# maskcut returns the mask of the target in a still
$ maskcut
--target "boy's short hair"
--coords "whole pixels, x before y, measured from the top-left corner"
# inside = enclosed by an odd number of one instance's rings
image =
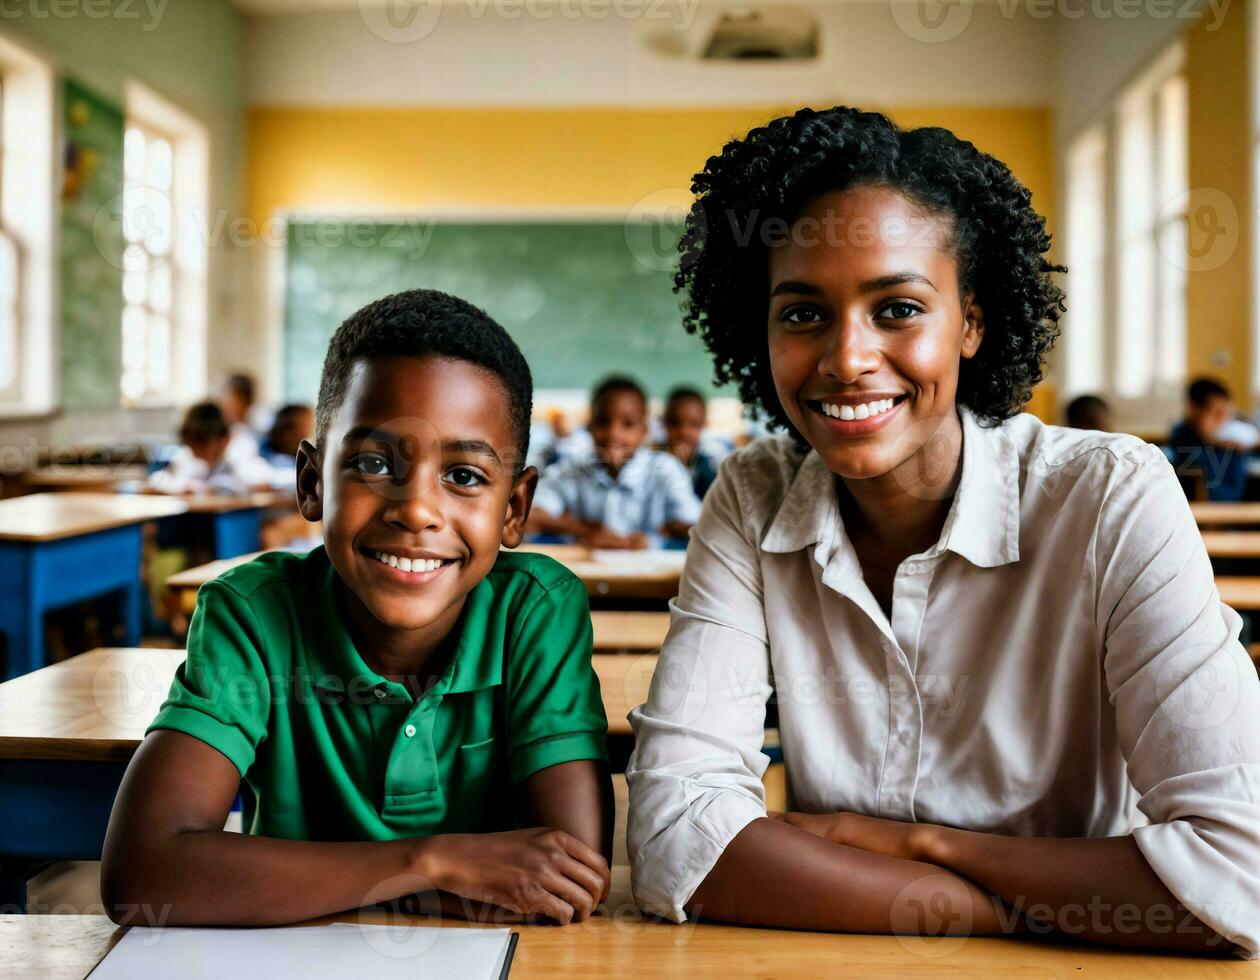
[[[185,413],[178,433],[181,442],[186,445],[201,445],[214,440],[229,437],[229,427],[220,407],[214,401],[204,401],[191,406]]]
[[[667,418],[679,403],[686,400],[697,400],[707,408],[707,401],[698,389],[688,386],[678,386],[669,391],[667,395],[663,413]]]
[[[390,295],[366,305],[343,322],[330,341],[323,367],[316,409],[316,444],[321,450],[330,420],[343,403],[351,371],[357,362],[393,357],[444,357],[464,361],[493,373],[500,379],[508,399],[510,424],[519,454],[514,468],[517,475],[523,469],[529,443],[529,422],[532,410],[532,375],[522,352],[503,327],[477,306],[438,290],[416,289]]]
[[[628,375],[613,374],[604,378],[593,388],[590,400],[590,405],[592,409],[604,398],[611,394],[622,392],[627,392],[635,394],[643,404],[646,413],[648,401],[646,393],[640,384]]]
[[[1191,382],[1187,388],[1186,397],[1189,403],[1198,407],[1204,407],[1212,397],[1220,397],[1230,400],[1231,396],[1229,391],[1224,385],[1210,378],[1198,378]]]
[[[1092,428],[1097,421],[1110,414],[1110,408],[1102,398],[1094,395],[1081,395],[1071,401],[1066,408],[1066,419],[1067,425],[1073,428],[1084,429]]]

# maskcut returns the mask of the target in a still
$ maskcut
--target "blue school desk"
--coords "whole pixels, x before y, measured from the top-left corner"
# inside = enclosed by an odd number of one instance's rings
[[[186,655],[183,650],[141,649],[97,649],[0,684],[0,906],[14,912],[25,908],[26,880],[53,860],[99,860],[112,803],[127,764],[164,700],[175,671]]]
[[[208,525],[213,557],[217,560],[227,559],[257,551],[261,548],[261,525],[266,511],[275,508],[294,508],[295,498],[292,492],[260,492],[241,497],[223,496],[202,496],[185,498],[188,506],[187,520]]]
[[[44,666],[44,616],[48,611],[87,599],[116,595],[120,603],[127,643],[139,643],[142,589],[140,574],[142,523],[186,513],[188,504],[178,498],[100,493],[41,493],[0,501],[0,628],[6,652],[2,677],[12,678]]]

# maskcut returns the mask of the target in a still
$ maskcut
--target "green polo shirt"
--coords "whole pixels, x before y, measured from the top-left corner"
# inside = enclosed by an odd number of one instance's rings
[[[449,641],[455,648],[442,678],[420,699],[368,668],[343,625],[334,572],[322,547],[308,554],[269,552],[202,587],[189,633],[187,661],[178,670],[167,699],[150,729],[181,730],[220,751],[239,771],[244,782],[244,827],[258,835],[307,840],[379,840],[457,832],[486,832],[513,828],[512,786],[545,767],[574,760],[605,760],[606,717],[591,660],[592,632],[584,585],[562,565],[542,555],[502,552],[490,573],[471,592]]]

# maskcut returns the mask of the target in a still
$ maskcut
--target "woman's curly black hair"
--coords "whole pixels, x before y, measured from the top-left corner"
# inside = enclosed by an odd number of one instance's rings
[[[1051,242],[1043,218],[1030,207],[1031,194],[1002,163],[943,128],[900,129],[882,114],[838,106],[822,111],[807,109],[775,120],[726,145],[693,179],[695,198],[679,245],[680,261],[674,288],[685,292],[684,326],[702,338],[713,358],[717,383],[736,382],[744,404],[761,408],[774,423],[794,432],[780,405],[770,373],[766,324],[769,298],[766,240],[753,229],[790,226],[807,202],[821,194],[861,186],[884,186],[901,192],[930,213],[949,218],[962,295],[973,294],[984,312],[985,335],[977,355],[961,362],[957,401],[993,424],[1019,413],[1044,374],[1044,359],[1058,335],[1057,321],[1064,308],[1063,295],[1050,274],[1067,270],[1045,258]]]

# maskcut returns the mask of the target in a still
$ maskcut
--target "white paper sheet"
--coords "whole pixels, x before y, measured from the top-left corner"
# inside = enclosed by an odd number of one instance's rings
[[[91,980],[276,980],[316,980],[369,977],[373,980],[497,980],[507,953],[510,929],[488,929],[339,924],[323,926],[249,929],[167,928],[132,927],[90,975]]]

